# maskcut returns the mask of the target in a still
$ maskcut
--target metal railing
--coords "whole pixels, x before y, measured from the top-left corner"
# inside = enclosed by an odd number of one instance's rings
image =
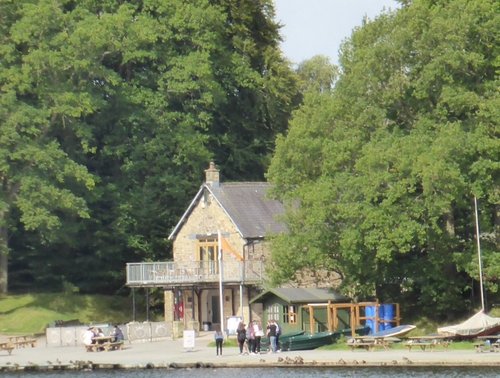
[[[157,262],[127,263],[126,270],[128,286],[156,286],[180,284],[211,283],[219,282],[221,276],[218,261],[196,261],[194,262]],[[222,282],[241,283],[258,283],[262,281],[264,277],[263,261],[254,261],[253,260],[240,262],[228,261],[222,261]]]

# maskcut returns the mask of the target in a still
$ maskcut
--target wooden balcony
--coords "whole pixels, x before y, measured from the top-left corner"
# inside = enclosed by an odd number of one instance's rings
[[[127,263],[126,270],[127,278],[126,285],[130,287],[169,287],[210,284],[218,284],[221,277],[224,284],[258,284],[262,283],[264,276],[264,269],[262,261],[245,261],[241,262],[225,261],[221,261],[222,274],[220,274],[219,265],[218,261],[197,261],[188,263],[168,262],[159,262]]]

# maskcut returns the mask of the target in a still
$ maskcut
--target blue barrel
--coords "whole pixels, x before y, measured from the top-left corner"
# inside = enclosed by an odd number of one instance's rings
[[[365,324],[369,329],[369,330],[368,334],[373,334],[375,331],[375,325],[376,307],[374,306],[366,306],[365,309],[365,314],[366,320]]]
[[[390,329],[394,327],[394,323],[392,322],[395,318],[394,312],[395,306],[392,304],[384,304],[380,306],[383,307],[384,311],[383,316],[380,317],[383,319],[384,329]]]

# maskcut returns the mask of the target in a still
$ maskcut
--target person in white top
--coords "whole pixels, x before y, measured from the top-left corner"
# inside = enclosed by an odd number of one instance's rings
[[[83,342],[85,346],[93,344],[93,341],[94,333],[92,328],[89,328],[84,332],[83,337]]]
[[[264,333],[260,324],[261,323],[256,320],[254,321],[253,322],[253,326],[255,338],[255,340],[253,344],[253,348],[252,352],[256,354],[260,354],[261,343],[261,339],[264,335]]]

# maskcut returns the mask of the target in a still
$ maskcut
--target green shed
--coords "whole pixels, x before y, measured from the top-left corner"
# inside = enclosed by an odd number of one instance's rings
[[[250,300],[250,305],[260,302],[263,306],[263,324],[264,328],[268,320],[276,320],[282,329],[282,333],[289,333],[302,330],[308,332],[312,330],[314,332],[321,332],[329,330],[329,324],[336,323],[336,330],[349,329],[351,321],[349,307],[341,308],[336,312],[336,318],[333,322],[329,317],[329,304],[351,302],[348,298],[330,289],[314,288],[273,288],[265,291]],[[314,311],[310,311],[312,306],[314,306]],[[313,321],[311,323],[311,312]]]

